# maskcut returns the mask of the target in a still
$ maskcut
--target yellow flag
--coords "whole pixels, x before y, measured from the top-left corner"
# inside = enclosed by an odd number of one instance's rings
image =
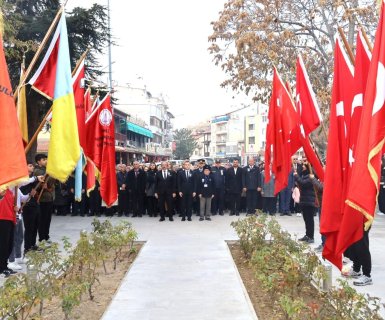
[[[58,54],[53,104],[51,132],[48,153],[47,173],[52,177],[57,179],[62,182],[66,181],[68,177],[73,171],[80,157],[80,148],[74,97],[73,91],[67,32],[66,23],[64,14],[63,13],[58,26],[60,29],[60,40]]]

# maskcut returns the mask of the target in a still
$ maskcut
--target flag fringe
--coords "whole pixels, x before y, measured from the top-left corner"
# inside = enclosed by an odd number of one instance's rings
[[[18,186],[20,182],[23,182],[29,179],[29,177],[27,176],[23,177],[22,177],[16,180],[11,181],[6,183],[2,185],[0,185],[0,192],[12,187]]]

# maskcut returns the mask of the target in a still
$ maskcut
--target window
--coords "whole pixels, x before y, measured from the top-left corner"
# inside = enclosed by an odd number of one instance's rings
[[[265,114],[263,117],[262,115],[262,120],[263,122],[267,122],[267,117]]]
[[[255,144],[255,137],[249,137],[249,144]]]
[[[253,124],[249,124],[249,131],[251,131],[255,130],[255,125]]]

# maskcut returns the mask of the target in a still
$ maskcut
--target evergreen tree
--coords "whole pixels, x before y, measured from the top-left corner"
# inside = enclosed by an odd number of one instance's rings
[[[197,146],[197,142],[195,140],[192,135],[192,131],[188,129],[184,128],[182,129],[177,129],[174,133],[174,139],[176,144],[176,148],[174,152],[174,157],[177,159],[189,159],[192,154],[194,150]]]

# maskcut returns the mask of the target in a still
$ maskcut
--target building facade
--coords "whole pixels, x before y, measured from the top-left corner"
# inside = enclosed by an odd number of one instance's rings
[[[264,148],[265,134],[262,133],[266,130],[267,119],[262,118],[265,113],[266,107],[259,103],[240,108],[222,115],[215,116],[211,121],[210,156],[216,158],[232,161],[234,159],[240,160],[242,164],[246,164],[249,157],[256,157],[261,148]]]

